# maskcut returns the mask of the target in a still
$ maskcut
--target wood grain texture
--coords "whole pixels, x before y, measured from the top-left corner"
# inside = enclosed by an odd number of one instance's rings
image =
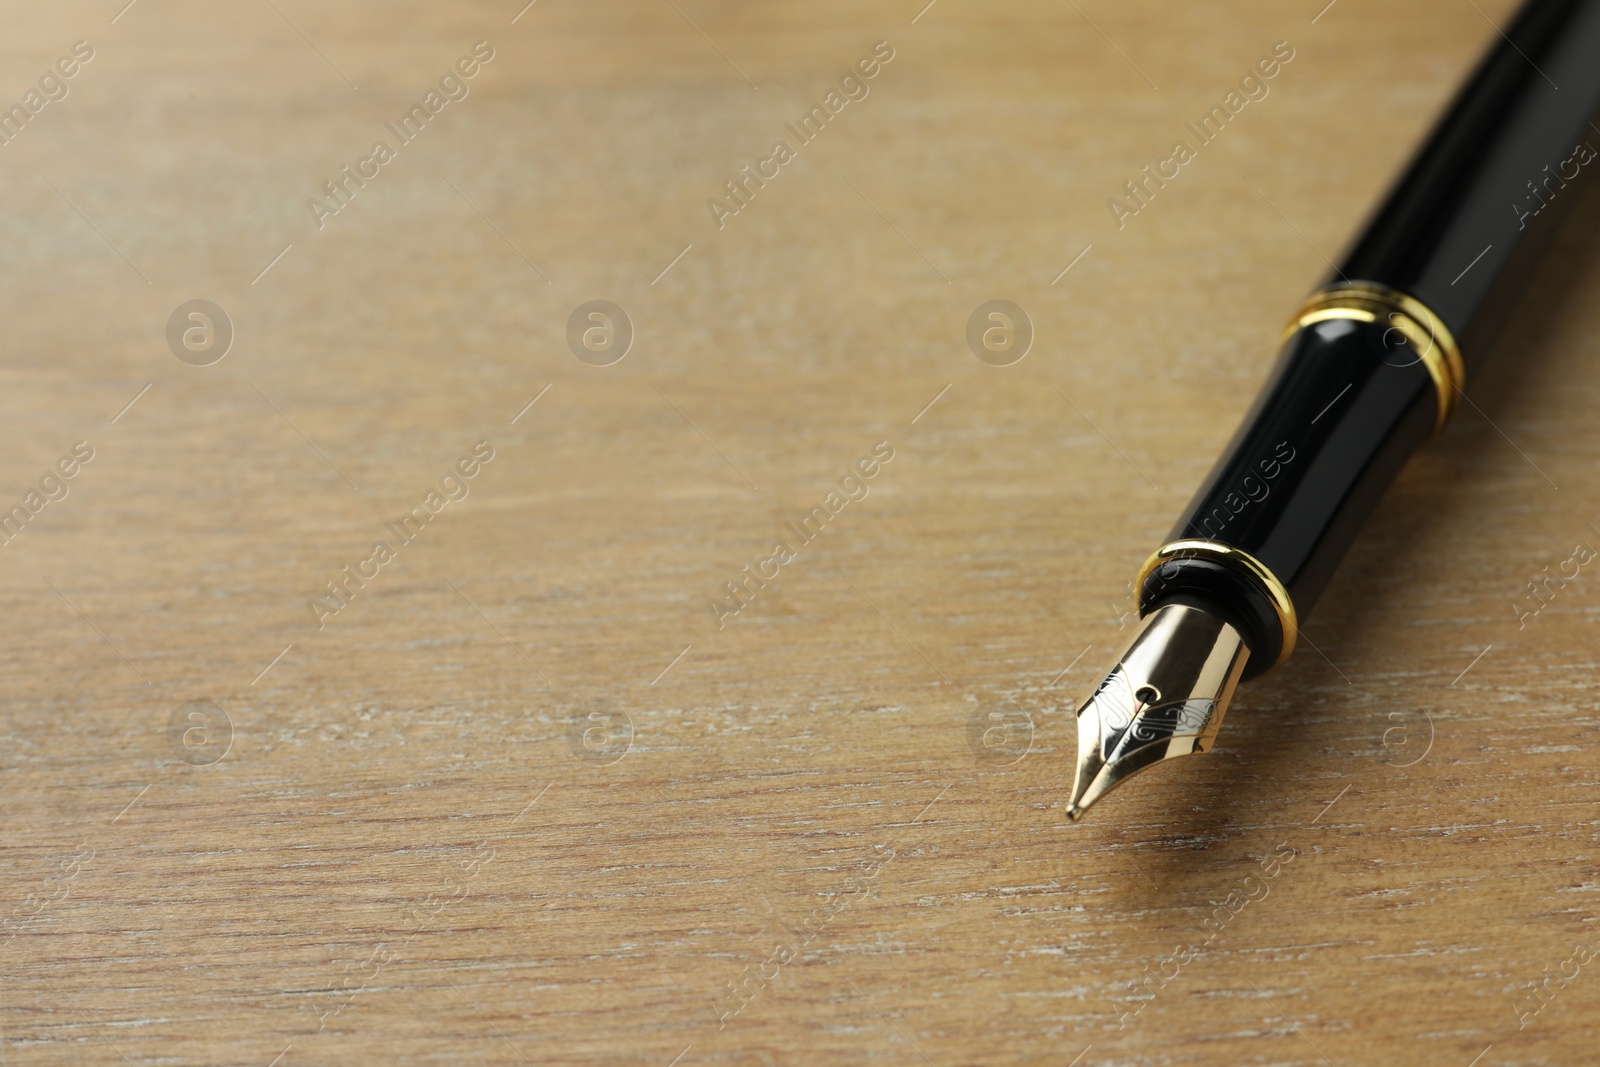
[[[1593,205],[1576,216],[1470,405],[1408,466],[1323,600],[1292,663],[1241,693],[1213,755],[1155,770],[1070,828],[1061,812],[1080,692],[1127,633],[1127,581],[1213,461],[1267,370],[1277,329],[1390,179],[1512,6],[1495,2],[1162,4],[622,2],[318,3],[7,5],[0,100],[18,100],[79,39],[96,54],[0,153],[0,506],[12,508],[81,440],[95,457],[0,550],[5,695],[0,766],[0,1062],[7,1064],[1209,1064],[1592,1063],[1600,980],[1574,949],[1600,945],[1596,577],[1588,567],[1519,628],[1524,582],[1600,541],[1600,270]],[[1119,230],[1105,204],[1282,39],[1296,56],[1229,127]],[[307,205],[480,40],[495,58],[319,230]],[[882,40],[895,58],[720,229],[707,205]],[[711,605],[881,441],[894,456],[742,612],[719,622]],[[995,368],[966,350],[967,316],[990,298],[1019,303],[1037,331],[1026,359]],[[625,307],[637,335],[620,363],[591,367],[568,351],[567,317],[591,298]],[[190,367],[168,350],[167,318],[192,298],[221,304],[237,335],[220,363]],[[388,532],[481,440],[495,455],[408,545]],[[381,540],[395,553],[335,615],[307,604]],[[1032,731],[1027,755],[1007,764],[968,744],[993,711]],[[190,734],[173,713],[194,700],[222,709],[225,728]]]

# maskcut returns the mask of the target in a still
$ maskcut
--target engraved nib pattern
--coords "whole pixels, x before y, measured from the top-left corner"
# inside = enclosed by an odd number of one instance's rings
[[[1238,632],[1216,615],[1188,605],[1169,604],[1152,611],[1078,712],[1078,755],[1075,780],[1066,814],[1077,821],[1087,808],[1132,775],[1165,759],[1209,750],[1250,652]]]

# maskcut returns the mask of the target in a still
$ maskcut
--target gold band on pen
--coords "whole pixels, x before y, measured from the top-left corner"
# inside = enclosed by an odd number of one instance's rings
[[[1444,427],[1454,410],[1465,383],[1464,363],[1457,342],[1445,324],[1424,304],[1405,293],[1371,282],[1344,282],[1329,286],[1313,294],[1287,324],[1280,343],[1298,330],[1317,322],[1340,319],[1382,324],[1399,331],[1409,343],[1432,378],[1437,394],[1435,436]]]
[[[1298,628],[1297,612],[1287,588],[1265,564],[1246,551],[1214,540],[1196,538],[1171,541],[1158,549],[1143,563],[1135,583],[1136,596],[1141,595],[1146,580],[1162,563],[1172,559],[1197,559],[1215,563],[1243,575],[1254,583],[1272,605],[1281,627],[1283,640],[1274,668],[1288,659],[1296,643]]]

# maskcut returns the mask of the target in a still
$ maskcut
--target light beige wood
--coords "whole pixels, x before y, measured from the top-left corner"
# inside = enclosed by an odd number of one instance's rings
[[[0,100],[17,100],[81,38],[96,54],[0,153],[0,315],[5,334],[0,503],[9,510],[80,440],[95,455],[0,553],[4,618],[0,1062],[302,1064],[1578,1064],[1592,1061],[1600,979],[1574,947],[1597,945],[1596,582],[1589,566],[1519,630],[1524,582],[1600,541],[1600,269],[1591,207],[1575,220],[1470,406],[1406,469],[1318,609],[1291,664],[1241,693],[1213,755],[1153,771],[1071,828],[1062,815],[1076,700],[1127,630],[1127,582],[1226,441],[1268,366],[1278,328],[1392,176],[1512,5],[1495,2],[1163,4],[671,3],[239,4],[9,5]],[[1106,202],[1282,39],[1296,54],[1258,99],[1119,230]],[[495,57],[319,231],[306,205],[479,40]],[[706,204],[881,41],[895,57],[720,230]],[[995,368],[966,350],[967,317],[991,298],[1019,303],[1037,331],[1026,359]],[[567,350],[567,316],[591,298],[625,307],[637,335],[620,363],[590,367]],[[219,303],[237,332],[224,360],[194,368],[168,351],[167,318],[193,298]],[[481,440],[495,455],[410,545],[385,531]],[[878,441],[894,455],[809,546],[788,533]],[[383,539],[396,554],[321,630],[307,600]],[[710,605],[724,584],[789,540],[798,555],[722,629]],[[1031,750],[1011,766],[978,759],[967,732],[992,711],[1032,722]],[[208,700],[232,723],[224,740],[174,711]],[[1532,983],[1578,969],[1536,1015]]]

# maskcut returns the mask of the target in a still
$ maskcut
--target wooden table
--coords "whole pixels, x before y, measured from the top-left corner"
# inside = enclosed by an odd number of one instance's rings
[[[40,108],[0,151],[4,418],[0,506],[16,508],[0,571],[5,618],[0,1062],[7,1064],[1288,1064],[1589,1064],[1600,1006],[1596,676],[1600,604],[1592,565],[1518,626],[1527,580],[1600,542],[1600,273],[1594,205],[1577,215],[1486,378],[1446,432],[1408,466],[1332,585],[1291,664],[1241,693],[1213,755],[1157,769],[1073,827],[1062,816],[1078,698],[1131,625],[1127,583],[1224,444],[1271,361],[1277,331],[1513,8],[1509,2],[1159,4],[587,2],[317,5],[312,3],[71,2],[10,8],[0,93],[20,103],[82,39],[94,57],[46,80]],[[1282,40],[1294,54],[1256,99],[1131,218],[1106,205]],[[987,300],[1018,304],[1034,332],[1025,359],[980,361],[966,344],[968,318]]]

